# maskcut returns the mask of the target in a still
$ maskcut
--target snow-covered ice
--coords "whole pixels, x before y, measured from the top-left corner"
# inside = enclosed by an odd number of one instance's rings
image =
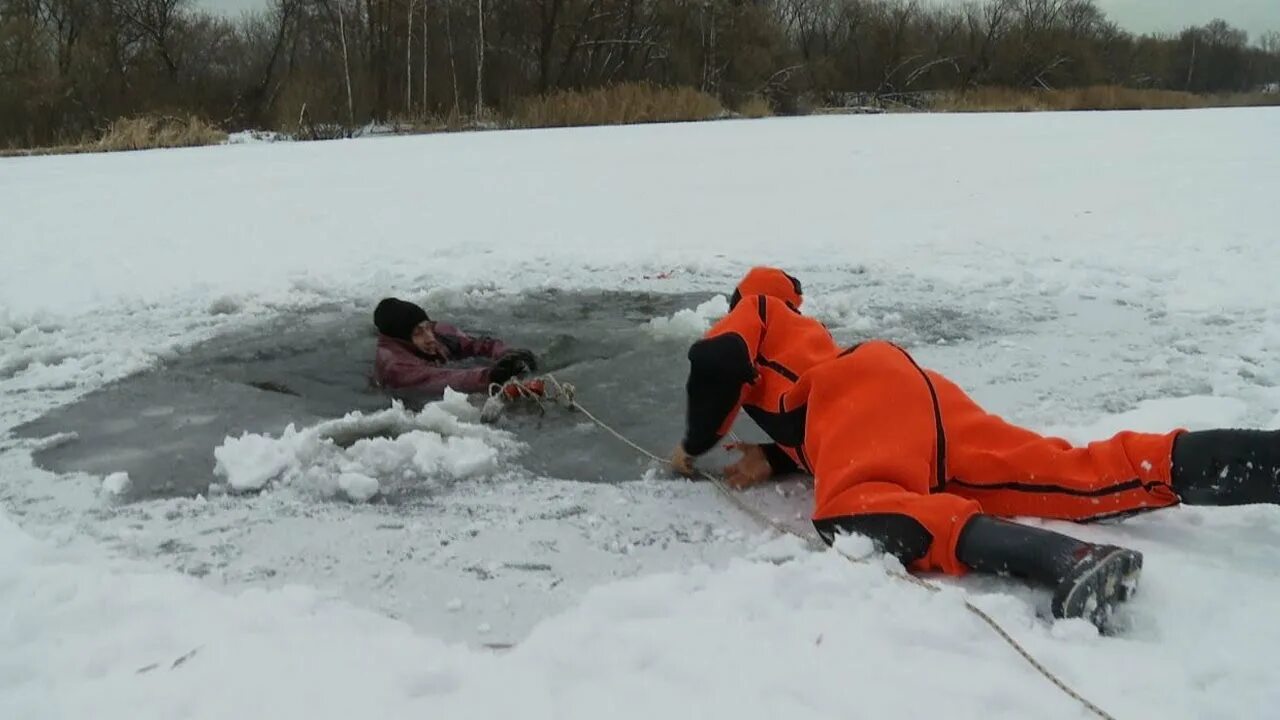
[[[1078,441],[1126,427],[1280,426],[1280,248],[1275,241],[1274,201],[1280,194],[1280,110],[849,117],[229,146],[113,155],[0,159],[0,431],[237,328],[337,303],[365,309],[385,294],[476,303],[533,289],[724,293],[750,264],[779,263],[804,281],[809,309],[846,341],[874,333],[907,343],[924,363],[952,375],[997,413]],[[1122,636],[1104,638],[1080,622],[1049,623],[1038,616],[1043,598],[1003,579],[945,580],[936,595],[894,579],[856,543],[818,554],[764,532],[705,487],[642,471],[601,484],[521,476],[516,439],[478,422],[478,409],[454,396],[419,413],[392,406],[271,434],[230,435],[216,451],[221,481],[239,493],[128,503],[111,499],[111,476],[54,475],[33,465],[32,452],[70,437],[0,440],[0,718],[699,717],[1086,717],[963,608],[966,597],[998,620],[1049,668],[1118,718],[1271,718],[1280,702],[1280,626],[1269,621],[1280,589],[1280,509],[1180,508],[1068,531],[1142,550],[1147,563]],[[723,298],[651,322],[656,341],[692,338],[723,311]],[[788,519],[805,508],[802,491],[746,495]],[[378,496],[403,485],[430,490],[420,503],[380,505]]]

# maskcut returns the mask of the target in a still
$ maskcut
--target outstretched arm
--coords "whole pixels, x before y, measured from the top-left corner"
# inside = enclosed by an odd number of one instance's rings
[[[693,344],[689,352],[690,372],[686,385],[687,399],[686,429],[682,445],[683,451],[689,455],[696,456],[706,453],[729,431],[739,411],[746,385],[756,380],[755,359],[764,330],[765,297],[744,300],[710,330],[705,338]]]

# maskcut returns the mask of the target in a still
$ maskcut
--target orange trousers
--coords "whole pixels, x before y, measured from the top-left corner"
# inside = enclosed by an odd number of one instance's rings
[[[1027,516],[1080,521],[1175,505],[1179,500],[1170,485],[1173,441],[1182,430],[1161,434],[1127,432],[1081,447],[1017,427],[983,410],[956,385],[937,373],[921,369],[903,349],[876,340],[814,368],[796,385],[797,401],[807,404],[804,450],[815,477],[815,521],[865,514],[902,514],[917,520],[933,538],[928,552],[912,569],[960,574],[967,570],[955,555],[960,531],[972,515]]]

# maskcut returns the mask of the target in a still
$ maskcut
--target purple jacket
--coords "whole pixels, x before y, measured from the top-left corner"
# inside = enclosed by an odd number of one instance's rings
[[[476,357],[494,359],[499,357],[509,349],[500,341],[488,337],[473,338],[452,325],[438,321],[435,326],[435,335],[446,350],[446,358],[426,358],[410,342],[380,334],[377,341],[374,372],[374,381],[381,388],[392,390],[408,390],[441,395],[446,387],[465,393],[486,391],[490,383],[488,367],[459,368],[444,367],[447,363],[457,360]]]

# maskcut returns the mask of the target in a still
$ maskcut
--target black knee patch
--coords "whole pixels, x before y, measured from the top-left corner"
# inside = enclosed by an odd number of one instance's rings
[[[933,541],[933,536],[920,522],[909,516],[898,514],[864,514],[852,516],[845,516],[815,520],[814,525],[820,537],[829,545],[833,544],[836,535],[841,533],[862,535],[871,539],[880,550],[897,557],[905,566],[924,557]]]

